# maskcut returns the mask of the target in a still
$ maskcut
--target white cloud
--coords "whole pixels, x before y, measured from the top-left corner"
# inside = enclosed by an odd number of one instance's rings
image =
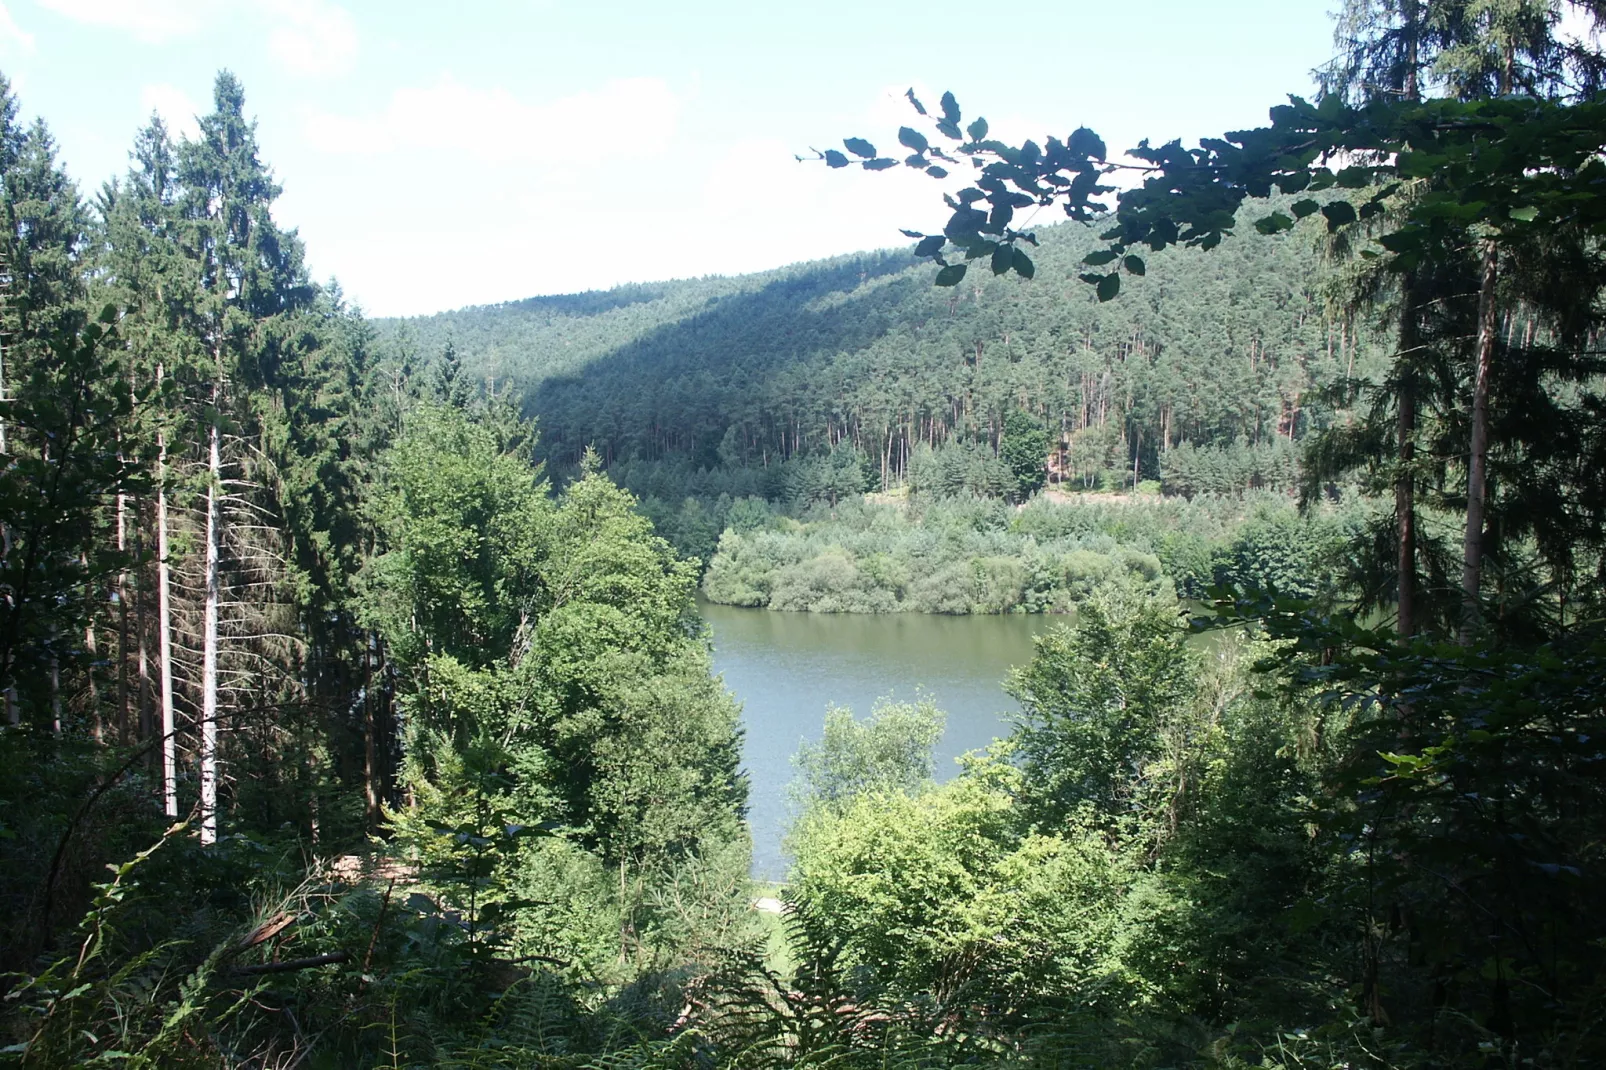
[[[317,147],[330,153],[373,154],[407,150],[437,152],[455,151],[483,163],[546,161],[624,154],[656,154],[665,149],[673,135],[681,104],[661,79],[639,78],[611,81],[598,91],[577,94],[542,104],[527,104],[505,89],[480,89],[467,86],[446,75],[430,88],[397,89],[384,113],[361,118],[326,114],[315,115],[307,122],[307,138]]]
[[[296,73],[311,75],[340,73],[348,69],[359,47],[356,22],[348,11],[325,0],[36,0],[41,6],[80,24],[127,32],[144,43],[161,44],[196,33],[209,20],[220,15],[265,25],[266,48],[275,59]],[[0,22],[0,38],[4,37],[5,25]]]
[[[312,75],[341,73],[349,69],[358,49],[358,38],[355,20],[345,9],[317,0],[260,0],[260,7],[278,23],[269,33],[268,46],[271,55],[296,73]]]
[[[9,53],[14,45],[25,53],[31,53],[34,48],[34,38],[17,24],[4,3],[0,3],[0,49]]]
[[[141,88],[140,97],[142,113],[148,115],[153,112],[160,116],[172,137],[194,139],[200,135],[197,117],[200,110],[189,96],[176,87],[166,84],[150,84]]]
[[[190,33],[198,28],[204,15],[217,6],[216,0],[37,0],[40,5],[79,23],[127,31],[140,40],[149,43],[161,43]]]

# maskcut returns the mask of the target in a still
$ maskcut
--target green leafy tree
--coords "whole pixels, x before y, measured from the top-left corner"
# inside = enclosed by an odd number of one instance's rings
[[[1027,777],[1028,807],[1045,828],[1056,828],[1081,806],[1090,806],[1106,820],[1117,820],[1142,807],[1144,792],[1153,788],[1142,781],[1144,771],[1161,755],[1167,722],[1186,706],[1197,676],[1197,656],[1184,645],[1185,634],[1174,603],[1108,590],[1081,606],[1075,627],[1060,626],[1036,640],[1036,652],[1031,664],[1012,673],[1007,689],[1024,707],[1015,737]]]
[[[1000,458],[1013,474],[1016,485],[1012,496],[1015,500],[1025,500],[1044,486],[1046,479],[1046,459],[1048,451],[1048,434],[1037,421],[1025,413],[1012,412],[1006,419],[999,451]]]
[[[930,784],[935,772],[933,750],[944,732],[946,715],[929,700],[901,704],[884,698],[876,703],[867,719],[857,720],[850,709],[833,706],[826,711],[823,738],[817,743],[804,744],[794,759],[799,776],[795,791],[805,806],[841,807],[853,796],[876,791],[913,793]]]

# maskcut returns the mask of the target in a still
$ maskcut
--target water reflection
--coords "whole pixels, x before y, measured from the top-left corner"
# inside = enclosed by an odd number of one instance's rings
[[[983,746],[1008,729],[1008,717],[1019,709],[1000,686],[1010,667],[1030,660],[1033,636],[1066,619],[1024,615],[957,617],[918,614],[840,615],[771,612],[703,603],[701,610],[713,629],[716,669],[744,705],[745,765],[751,780],[750,818],[754,837],[754,876],[779,880],[786,870],[780,843],[788,817],[787,787],[795,775],[790,760],[802,741],[819,739],[827,704],[847,705],[861,716],[868,713],[875,699],[891,694],[900,700],[929,695],[948,715],[947,731],[937,753],[940,779],[953,775],[956,755]]]

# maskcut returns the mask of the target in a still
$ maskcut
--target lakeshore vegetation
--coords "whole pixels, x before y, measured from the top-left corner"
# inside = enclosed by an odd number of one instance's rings
[[[953,98],[911,102],[896,159],[852,136],[817,165],[973,170],[942,231],[903,251],[376,323],[307,275],[300,239],[274,222],[275,185],[237,78],[222,72],[196,137],[174,139],[157,119],[135,134],[129,173],[86,197],[58,163],[49,129],[0,83],[0,702],[0,1062],[26,1067],[1586,1066],[1606,1059],[1605,757],[1606,375],[1599,348],[1606,274],[1601,56],[1557,31],[1560,6],[1540,0],[1347,0],[1319,99],[1275,108],[1268,126],[1202,143],[1140,148],[1142,182],[1117,195],[1096,134],[1005,145]],[[944,715],[925,701],[825,713],[822,739],[800,752],[783,915],[754,911],[739,708],[713,672],[697,591],[714,600],[780,612],[1065,613],[1003,684],[1023,709],[1011,732],[939,784],[932,756]],[[1061,226],[1023,230],[1014,212],[1063,207]]]

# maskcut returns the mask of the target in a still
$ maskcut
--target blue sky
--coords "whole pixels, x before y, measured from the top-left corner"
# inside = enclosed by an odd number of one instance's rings
[[[944,215],[934,181],[903,169],[877,175],[796,164],[791,155],[856,134],[891,144],[909,113],[898,94],[912,84],[934,100],[946,88],[1007,138],[1064,134],[1085,123],[1121,147],[1143,138],[1189,140],[1256,123],[1289,92],[1309,92],[1309,71],[1330,56],[1330,0],[1123,0],[1024,6],[829,0],[787,5],[731,2],[630,3],[611,0],[388,0],[5,0],[0,5],[0,67],[14,82],[25,116],[44,116],[69,170],[86,194],[125,168],[133,134],[154,109],[181,130],[208,107],[214,73],[226,67],[242,78],[266,158],[285,189],[276,215],[304,237],[316,276],[338,278],[349,297],[376,315],[406,314],[661,278],[742,272],[903,241],[896,229],[939,226]]]

